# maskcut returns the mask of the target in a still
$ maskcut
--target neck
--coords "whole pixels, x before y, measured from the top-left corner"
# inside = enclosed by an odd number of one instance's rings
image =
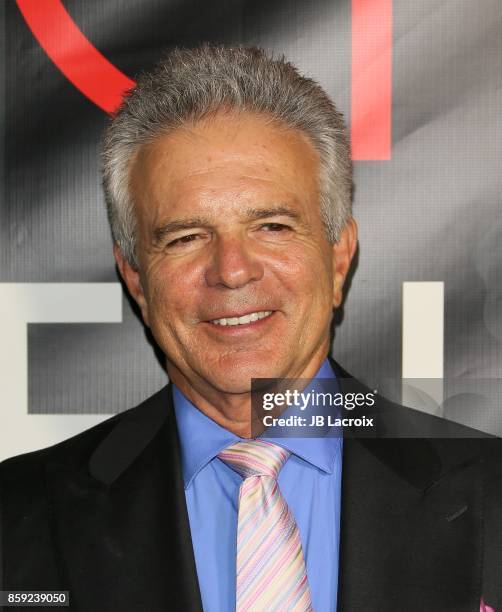
[[[250,390],[240,393],[231,393],[211,386],[208,381],[190,380],[175,365],[168,361],[167,370],[170,379],[187,398],[204,414],[222,427],[240,437],[245,438],[255,437],[263,431],[264,427],[262,422],[261,415],[252,410],[252,395]],[[314,377],[320,368],[326,356],[325,352],[314,356],[306,365],[298,371],[285,373],[281,378],[301,378],[310,379]]]

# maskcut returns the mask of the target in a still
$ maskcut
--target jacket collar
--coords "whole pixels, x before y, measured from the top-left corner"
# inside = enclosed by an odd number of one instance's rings
[[[421,490],[425,489],[438,479],[443,472],[474,460],[479,455],[479,441],[475,439],[465,439],[463,444],[445,444],[444,438],[462,437],[469,434],[467,429],[437,418],[425,415],[415,410],[396,405],[380,397],[373,412],[378,426],[377,433],[366,438],[359,438],[359,442],[411,485]],[[176,436],[176,448],[179,452],[179,441],[174,414],[171,384],[167,386],[135,408],[126,412],[92,454],[89,463],[89,472],[98,481],[105,485],[110,485],[133,464],[162,428],[167,428],[172,436]],[[355,390],[367,392],[367,388],[343,369],[336,361],[330,358],[330,363],[333,368],[342,391]],[[374,438],[394,438],[391,451],[384,445],[374,443]],[[404,429],[404,437],[394,436],[396,424]],[[355,437],[354,431],[348,429],[343,433],[348,438]],[[435,437],[425,438],[423,432],[428,429]]]
[[[132,464],[166,424],[173,430],[172,415],[173,407],[171,386],[168,385],[144,402],[135,408],[126,412],[124,416],[99,445],[92,454],[89,461],[89,472],[97,480],[106,485],[110,485]]]

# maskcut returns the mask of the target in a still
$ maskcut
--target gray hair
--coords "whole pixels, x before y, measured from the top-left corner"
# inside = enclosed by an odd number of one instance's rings
[[[105,132],[103,143],[103,183],[108,215],[113,238],[124,256],[133,267],[137,267],[136,240],[136,220],[129,182],[131,160],[140,146],[169,131],[200,120],[222,109],[258,113],[307,134],[319,155],[320,163],[319,191],[320,195],[320,211],[327,238],[332,243],[337,241],[344,226],[351,215],[352,171],[349,145],[342,116],[322,88],[313,80],[301,75],[296,68],[283,57],[275,58],[266,55],[264,50],[253,47],[211,46],[206,44],[194,49],[172,49],[152,71],[141,75],[136,86],[125,98],[122,105]]]

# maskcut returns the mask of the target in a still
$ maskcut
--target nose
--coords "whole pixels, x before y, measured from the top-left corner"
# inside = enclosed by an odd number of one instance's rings
[[[245,238],[238,236],[219,236],[215,242],[211,260],[206,270],[206,282],[211,287],[222,287],[232,289],[240,288],[246,285],[250,282],[260,280],[264,272],[263,265],[256,253],[252,252],[252,247],[247,242]]]

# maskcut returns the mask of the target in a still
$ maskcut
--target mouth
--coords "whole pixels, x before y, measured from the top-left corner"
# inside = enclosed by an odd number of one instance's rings
[[[221,327],[235,327],[255,325],[262,321],[269,318],[275,311],[268,310],[266,311],[254,311],[241,316],[232,316],[215,319],[208,321],[211,325]]]

